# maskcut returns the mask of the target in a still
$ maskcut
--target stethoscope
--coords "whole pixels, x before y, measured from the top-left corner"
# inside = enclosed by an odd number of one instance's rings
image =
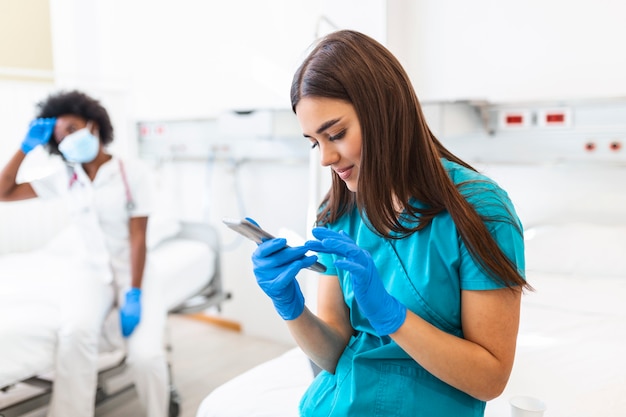
[[[131,193],[127,178],[123,163],[121,159],[118,159],[121,174],[123,183],[125,188],[126,200],[126,206],[128,213],[135,209],[135,205],[134,200]]]
[[[131,192],[122,160],[118,159],[119,164],[120,172],[125,190],[126,200],[126,208],[128,212],[133,211],[136,206]],[[68,168],[71,169],[71,173],[69,183],[69,188],[71,188],[77,183],[82,185],[74,168],[68,165]]]

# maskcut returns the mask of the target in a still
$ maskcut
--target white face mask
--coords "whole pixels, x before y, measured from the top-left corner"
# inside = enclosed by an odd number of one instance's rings
[[[97,155],[99,150],[99,139],[89,131],[90,123],[87,127],[78,130],[68,135],[59,143],[58,148],[64,157],[68,162],[81,163],[87,163],[93,161]]]

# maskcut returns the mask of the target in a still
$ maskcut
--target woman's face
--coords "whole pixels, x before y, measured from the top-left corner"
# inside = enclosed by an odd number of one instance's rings
[[[54,138],[57,143],[60,143],[67,135],[83,128],[87,126],[87,121],[81,117],[74,115],[63,115],[58,117],[54,129]]]
[[[322,165],[331,167],[344,182],[350,191],[356,192],[358,181],[360,165],[362,141],[360,124],[353,106],[344,100],[316,97],[303,97],[296,107],[296,114],[302,130],[305,137],[311,141],[313,147],[319,148]]]

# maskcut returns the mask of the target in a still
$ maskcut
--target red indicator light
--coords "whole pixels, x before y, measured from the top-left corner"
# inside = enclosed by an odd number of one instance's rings
[[[519,125],[523,124],[523,116],[521,115],[507,115],[505,119],[507,125],[508,124],[512,124]]]
[[[556,113],[550,114],[550,113],[546,115],[546,122],[549,123],[564,123],[565,121],[565,115],[562,113]]]

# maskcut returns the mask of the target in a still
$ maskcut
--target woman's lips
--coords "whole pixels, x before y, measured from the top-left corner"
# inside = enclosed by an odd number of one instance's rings
[[[345,181],[350,177],[353,169],[352,165],[351,167],[342,169],[336,169],[335,171],[340,178]]]

